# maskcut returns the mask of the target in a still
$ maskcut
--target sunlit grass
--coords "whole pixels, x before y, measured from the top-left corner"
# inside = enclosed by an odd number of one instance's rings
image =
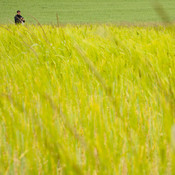
[[[171,174],[175,173],[173,165],[173,148],[171,142],[171,129],[174,121],[175,109],[175,44],[174,33],[171,29],[164,27],[121,27],[102,25],[67,26],[59,28],[51,26],[23,26],[18,27],[13,25],[0,27],[0,174],[100,174]]]

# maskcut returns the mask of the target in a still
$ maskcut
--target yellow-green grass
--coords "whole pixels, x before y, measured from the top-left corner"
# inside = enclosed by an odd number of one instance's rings
[[[171,129],[174,123],[175,105],[175,46],[174,29],[169,27],[124,27],[105,25],[90,25],[57,27],[53,26],[1,26],[0,31],[0,174],[100,174],[135,174],[175,174],[173,146],[171,139]]]

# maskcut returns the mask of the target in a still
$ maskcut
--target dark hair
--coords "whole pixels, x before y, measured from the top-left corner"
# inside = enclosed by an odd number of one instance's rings
[[[18,10],[17,13],[22,11]]]

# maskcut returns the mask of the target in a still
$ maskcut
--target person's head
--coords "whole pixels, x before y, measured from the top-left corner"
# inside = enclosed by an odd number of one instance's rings
[[[21,11],[19,9],[17,12],[18,15],[21,15]]]

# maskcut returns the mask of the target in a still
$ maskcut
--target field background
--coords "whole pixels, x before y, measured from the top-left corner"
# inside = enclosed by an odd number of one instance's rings
[[[138,0],[126,1],[103,0],[77,1],[65,0],[60,1],[32,0],[28,1],[24,0],[13,1],[0,0],[0,25],[0,41],[0,174],[23,174],[98,175],[114,174],[129,175],[154,175],[175,174],[175,59],[175,28],[172,24],[168,26],[148,25],[144,26],[138,25],[129,26],[108,24],[92,24],[96,23],[143,23],[160,22],[160,18],[154,10],[152,1],[144,1]],[[20,9],[27,22],[25,26],[7,25],[13,22],[13,18],[17,9]],[[175,15],[175,2],[170,0],[164,1],[160,1],[172,20]],[[44,25],[56,23],[56,13],[58,13],[60,21],[63,25],[59,27],[55,25]],[[29,25],[35,22],[30,15],[35,16],[43,25]],[[89,23],[82,25],[70,25],[76,24]]]
[[[41,23],[45,24],[56,23],[56,13],[58,13],[60,22],[63,23],[106,23],[129,22],[156,22],[161,20],[159,18],[153,9],[153,1],[149,0],[89,0],[33,0],[27,1],[29,0],[0,0],[0,9],[1,7],[0,16],[0,23],[9,23],[13,21],[13,18],[17,10],[20,9],[22,12],[22,14],[26,19],[28,23],[34,23],[34,21],[30,15],[35,16]],[[171,0],[162,1],[162,0],[160,1],[164,7],[168,12],[172,20],[175,15],[175,1]]]

